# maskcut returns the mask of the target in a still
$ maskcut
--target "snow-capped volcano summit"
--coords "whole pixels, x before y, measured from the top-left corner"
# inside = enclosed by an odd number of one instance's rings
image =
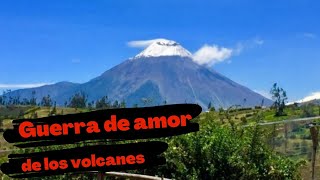
[[[170,56],[176,56],[187,57],[191,57],[192,55],[189,51],[184,48],[178,43],[174,41],[165,39],[158,39],[153,42],[145,49],[140,53],[133,58],[151,57]]]
[[[34,88],[18,90],[6,94],[7,97],[29,99],[33,97],[33,91],[36,92],[35,98],[40,100],[45,96],[50,95],[53,101],[57,102],[57,105],[62,105],[77,93],[82,92],[88,96],[88,102],[96,101],[107,95],[111,101],[120,100],[124,100],[127,107],[139,106],[156,106],[166,103],[170,104],[185,103],[196,103],[200,105],[205,109],[207,108],[209,103],[216,108],[227,108],[234,105],[241,105],[251,107],[261,105],[262,99],[265,105],[271,105],[272,101],[233,81],[212,69],[195,62],[190,52],[174,41],[164,39],[148,40],[142,47],[149,46],[139,54],[106,71],[99,76],[83,84],[67,83],[60,83]],[[144,103],[146,98],[149,103]],[[244,99],[246,100],[244,105]]]

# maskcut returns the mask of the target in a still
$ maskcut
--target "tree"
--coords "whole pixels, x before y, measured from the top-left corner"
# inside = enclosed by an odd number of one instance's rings
[[[68,106],[74,108],[85,108],[86,106],[87,100],[87,96],[84,92],[80,92],[75,94],[71,97],[70,102]]]
[[[12,91],[10,89],[8,90],[4,90],[1,97],[2,97],[2,105],[7,105],[8,103],[8,98],[7,94],[8,94]]]
[[[275,82],[270,92],[274,101],[273,107],[274,107],[276,111],[275,116],[280,116],[285,115],[284,111],[285,107],[285,103],[287,100],[287,95],[285,90],[279,87],[278,86]]]
[[[90,101],[88,104],[88,109],[91,110],[93,109],[93,105]]]
[[[211,105],[213,104],[210,102],[209,101],[208,107],[207,105],[208,111],[215,111],[215,107]]]
[[[207,107],[208,109],[209,111],[212,106],[211,102],[209,102],[208,107]]]
[[[34,119],[38,118],[38,116],[37,112],[35,112],[33,113],[31,118]]]
[[[316,116],[316,115],[313,110],[313,108],[314,106],[310,104],[308,104],[301,106],[301,108],[302,112],[301,117],[311,117]]]
[[[119,108],[120,106],[119,102],[116,100],[115,100],[112,106],[112,108]]]
[[[120,104],[120,108],[125,108],[126,106],[126,104],[124,100],[122,100]]]
[[[50,95],[46,95],[48,96],[44,96],[42,99],[40,104],[41,106],[50,107],[52,106],[52,101]]]
[[[21,108],[19,112],[18,118],[24,118],[24,112]]]
[[[247,99],[245,97],[243,100],[243,105],[242,105],[244,108],[247,101]]]
[[[163,105],[166,105],[167,103],[167,101],[165,99],[163,102]]]
[[[4,131],[3,130],[3,119],[0,119],[0,132]]]
[[[50,111],[50,115],[56,115],[57,112],[56,107],[56,102],[54,102],[54,106],[51,112]]]
[[[215,111],[216,110],[214,106],[213,106],[208,110],[211,111]]]
[[[111,104],[108,99],[108,96],[103,96],[102,98],[97,100],[95,106],[97,109],[106,109],[110,108],[111,105],[109,104]]]
[[[36,96],[35,98],[36,92],[37,91],[32,91],[32,95],[30,101],[30,105],[35,106],[37,105],[36,100]]]
[[[141,98],[141,100],[144,106],[150,106],[152,104],[153,100],[152,98]]]

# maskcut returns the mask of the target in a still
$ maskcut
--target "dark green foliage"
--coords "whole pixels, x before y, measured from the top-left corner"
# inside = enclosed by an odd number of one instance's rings
[[[262,109],[262,107],[260,106],[255,106],[254,109]]]
[[[48,96],[43,97],[40,104],[41,106],[50,107],[52,106],[52,101],[50,95],[46,95]]]
[[[309,150],[307,149],[310,149],[308,144],[306,140],[303,140],[301,143],[301,153],[304,154],[308,153]]]
[[[56,115],[57,111],[56,106],[56,102],[54,102],[54,105],[52,110],[50,111],[49,116],[53,116]]]
[[[211,105],[213,104],[210,102],[209,103],[207,109],[208,107],[208,111],[215,111],[215,107]]]
[[[274,102],[273,106],[276,110],[275,116],[281,116],[285,115],[284,111],[286,100],[287,102],[287,95],[285,90],[277,86],[277,83],[275,83],[270,91],[271,95],[272,93],[272,98],[274,101]]]
[[[20,105],[24,103],[20,101],[20,97],[19,95],[14,97],[13,97],[9,95],[11,92],[11,90],[5,90],[7,91],[3,91],[3,93],[0,97],[0,105],[12,106],[13,105]],[[31,101],[27,100],[26,104],[30,104],[30,102]]]
[[[120,108],[125,108],[126,106],[126,104],[124,100],[122,100],[120,104]]]
[[[210,101],[207,107],[208,109],[209,110],[212,106],[211,102]]]
[[[96,109],[107,109],[111,107],[111,103],[108,99],[108,96],[103,96],[103,97],[97,100],[95,105]]]
[[[26,114],[30,108],[31,107],[19,106],[14,106],[10,105],[12,106],[0,106],[0,117],[4,117],[6,119],[8,118],[12,119],[16,119],[22,116],[22,114]]]
[[[180,179],[244,179],[299,179],[299,173],[298,169],[300,164],[293,161],[272,151],[267,143],[273,130],[263,129],[255,125],[258,121],[255,124],[245,128],[233,122],[230,117],[230,113],[231,109],[226,110],[220,109],[220,114],[216,112],[203,113],[200,118],[196,118],[192,121],[198,122],[200,126],[200,131],[193,133],[171,137],[154,139],[161,141],[165,141],[169,144],[169,148],[164,154],[168,162],[164,166],[149,167],[143,170],[135,170],[130,172],[136,173],[163,176],[167,178]],[[94,179],[96,174],[87,172],[79,174],[68,174],[61,176],[49,176],[44,179]],[[44,149],[36,148],[36,151],[59,149],[61,146],[45,147]],[[301,151],[308,152],[308,145],[305,140],[301,145]],[[257,114],[253,114],[251,119],[260,119]],[[64,145],[63,148],[73,147],[78,145]],[[224,119],[224,123],[220,123],[219,118]],[[279,142],[276,138],[274,143]],[[121,106],[122,102],[117,104]]]
[[[251,108],[236,108],[234,109],[230,109],[229,111],[230,113],[238,111],[237,112],[247,111],[251,111],[253,109]]]
[[[71,97],[70,101],[68,106],[74,108],[84,108],[86,107],[87,99],[87,95],[85,93],[81,92],[79,93],[77,93]]]
[[[286,157],[279,155],[271,150],[267,142],[270,134],[269,130],[262,129],[258,126],[254,125],[244,129],[241,126],[233,124],[231,127],[228,123],[232,122],[228,119],[224,125],[213,119],[209,119],[210,116],[204,116],[200,119],[196,118],[200,125],[200,131],[184,135],[164,139],[170,144],[168,150],[164,153],[167,160],[166,165],[142,171],[134,171],[138,173],[162,176],[169,178],[178,179],[244,179],[300,179],[300,175],[298,170],[302,162],[295,162]]]
[[[167,103],[167,101],[165,99],[163,102],[163,105],[166,105]],[[319,109],[320,109],[320,108],[319,107]],[[320,113],[320,110],[319,111]]]
[[[119,108],[120,106],[119,102],[117,100],[115,101],[114,102],[112,106],[112,108]]]
[[[36,100],[36,96],[35,98],[36,92],[34,91],[32,91],[32,95],[30,101],[30,105],[35,106],[37,105]]]
[[[103,96],[103,97],[97,100],[95,104],[95,108],[98,109],[103,109],[120,108],[124,108],[126,107],[126,103],[123,99],[120,103],[118,102],[120,101],[116,100],[112,103],[113,102],[108,99],[108,96]]]
[[[245,123],[243,124],[247,123],[247,118],[245,117],[241,117],[240,119],[242,123]]]
[[[38,116],[37,112],[34,112],[32,116],[33,120],[34,119],[38,118]]]
[[[302,113],[301,117],[312,117],[317,115],[313,112],[313,105],[309,104],[305,105],[304,105],[300,108],[302,109]]]
[[[18,116],[18,118],[23,118],[24,116],[24,112],[21,108]]]
[[[0,132],[4,131],[3,130],[3,119],[0,118]]]
[[[89,110],[89,111],[93,110],[93,103],[91,102],[89,102],[87,107]]]

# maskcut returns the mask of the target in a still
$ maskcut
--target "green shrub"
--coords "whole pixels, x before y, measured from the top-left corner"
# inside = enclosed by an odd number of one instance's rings
[[[167,139],[169,147],[165,154],[167,161],[166,165],[150,169],[143,172],[152,175],[164,175],[164,177],[179,179],[299,179],[299,173],[298,169],[300,164],[293,161],[286,157],[281,156],[273,152],[265,142],[266,140],[264,136],[265,132],[254,126],[243,131],[240,127],[221,126],[221,124],[215,123],[211,120],[207,119],[200,125],[201,129],[199,132],[168,138]]]

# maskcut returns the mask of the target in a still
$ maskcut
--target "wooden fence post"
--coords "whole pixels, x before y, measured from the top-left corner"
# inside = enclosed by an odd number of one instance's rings
[[[310,126],[310,130],[312,141],[313,146],[312,147],[312,180],[316,179],[315,178],[315,169],[316,153],[318,145],[318,135],[319,131],[317,127],[313,124],[310,124],[312,125],[308,125]]]
[[[103,172],[98,172],[97,176],[97,180],[104,180],[105,173]]]

